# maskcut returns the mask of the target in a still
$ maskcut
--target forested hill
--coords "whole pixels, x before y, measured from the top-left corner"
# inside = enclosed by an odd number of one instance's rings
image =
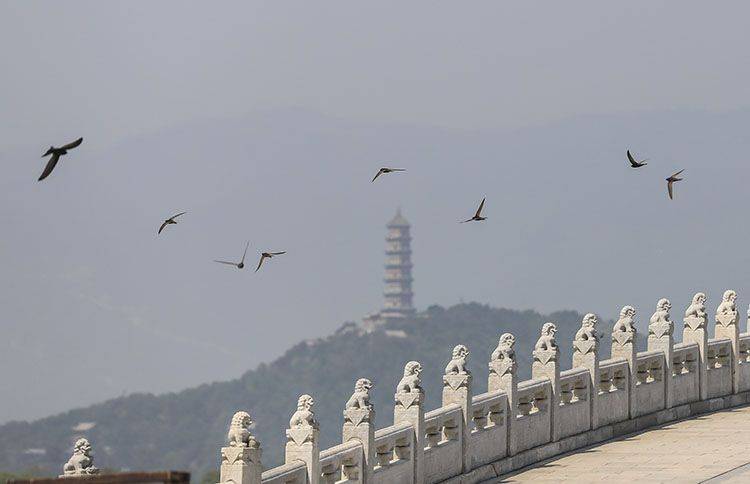
[[[248,409],[256,423],[254,430],[263,447],[263,461],[266,466],[277,465],[283,458],[284,432],[299,395],[307,392],[316,399],[315,412],[321,424],[322,449],[339,442],[344,404],[352,392],[354,381],[360,377],[368,377],[376,384],[372,392],[378,428],[392,424],[394,388],[401,376],[405,362],[414,359],[422,363],[428,410],[439,407],[441,375],[454,344],[462,343],[470,348],[469,365],[474,375],[475,394],[486,391],[487,361],[502,332],[513,332],[516,336],[516,351],[519,356],[521,378],[529,378],[531,349],[545,320],[558,323],[558,342],[563,351],[562,369],[570,367],[570,343],[583,315],[572,311],[562,311],[545,316],[532,311],[497,309],[474,303],[445,308],[433,306],[413,320],[364,335],[353,323],[345,324],[332,336],[298,344],[272,363],[264,364],[234,380],[203,385],[176,393],[160,395],[135,394],[28,423],[12,422],[0,427],[0,471],[18,471],[36,467],[55,475],[67,459],[73,441],[82,434],[92,441],[97,466],[115,469],[182,469],[199,474],[218,467],[219,453],[231,415],[238,409]],[[85,378],[70,377],[70,391],[87,384]],[[601,332],[608,334],[607,323],[602,323]]]

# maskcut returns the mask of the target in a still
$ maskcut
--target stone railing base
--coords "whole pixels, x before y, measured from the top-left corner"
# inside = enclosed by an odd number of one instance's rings
[[[536,464],[572,451],[598,444],[619,437],[656,427],[663,424],[688,418],[692,416],[709,413],[750,403],[750,391],[681,405],[628,420],[603,426],[599,428],[536,447],[477,468],[465,474],[443,481],[446,484],[473,484],[495,478],[502,477],[511,472]]]

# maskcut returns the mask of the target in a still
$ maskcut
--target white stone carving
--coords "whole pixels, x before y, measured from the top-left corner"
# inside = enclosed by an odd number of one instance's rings
[[[739,319],[738,316],[738,312],[736,308],[736,301],[737,295],[735,291],[731,290],[726,290],[723,295],[721,304],[718,306],[715,319],[717,324],[726,327],[737,323]]]
[[[516,371],[517,367],[514,348],[515,338],[511,333],[504,333],[499,340],[497,348],[493,351],[489,365],[489,372],[498,376],[502,376],[506,374],[514,375]]]
[[[671,304],[669,300],[665,298],[663,298],[658,301],[656,309],[650,320],[649,329],[649,336],[660,338],[666,335],[672,336],[673,332],[673,323],[670,318],[670,314]]]
[[[420,376],[422,369],[421,364],[416,361],[410,361],[405,365],[402,379],[399,382],[396,388],[396,393],[420,393],[422,392]]]
[[[554,323],[549,322],[544,324],[541,330],[541,334],[532,353],[535,362],[545,365],[551,361],[554,362],[558,360],[559,350],[555,340],[556,326]]]
[[[344,425],[356,427],[363,423],[369,423],[374,417],[374,410],[373,406],[370,402],[370,396],[369,392],[373,386],[372,382],[368,379],[364,378],[359,378],[355,384],[355,389],[351,397],[346,403],[344,413]]]
[[[598,319],[596,315],[592,313],[588,313],[583,318],[581,327],[577,332],[574,338],[573,345],[573,351],[581,354],[585,354],[596,351],[598,343],[598,335],[596,329],[596,324],[598,323]]]
[[[465,375],[470,373],[466,366],[466,360],[469,354],[468,348],[464,345],[458,344],[460,345],[455,346],[452,352],[452,358],[445,369],[445,375]]]
[[[227,436],[229,447],[242,447],[259,448],[259,443],[250,433],[249,428],[253,422],[248,412],[242,411],[238,411],[233,415]]]
[[[635,318],[636,312],[634,306],[626,305],[621,309],[619,317],[613,328],[612,338],[612,342],[617,343],[621,346],[630,343],[634,343],[637,331],[635,323]]]
[[[369,401],[369,391],[373,386],[372,382],[369,379],[361,378],[356,381],[354,391],[352,395],[345,405],[345,409],[372,409],[372,405]]]
[[[693,330],[703,329],[706,325],[707,317],[705,302],[706,304],[706,294],[699,292],[693,296],[690,306],[686,309],[684,318],[685,326]]]
[[[543,325],[541,330],[541,334],[535,346],[535,350],[544,350],[542,351],[557,350],[556,340],[555,342],[556,325],[552,322],[548,322]]]
[[[311,411],[314,404],[314,400],[312,396],[304,394],[299,397],[296,411],[292,416],[290,420],[290,428],[311,427],[318,428],[318,423],[314,418],[314,413]]]
[[[72,455],[68,461],[63,467],[63,473],[60,477],[92,475],[99,473],[99,469],[93,466],[92,447],[88,440],[84,438],[80,438],[75,443]]]

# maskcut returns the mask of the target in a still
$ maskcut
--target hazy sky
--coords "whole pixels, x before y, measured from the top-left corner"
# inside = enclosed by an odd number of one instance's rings
[[[0,421],[36,417],[132,391],[165,391],[236,376],[302,339],[321,336],[380,307],[384,225],[400,203],[413,224],[416,302],[420,307],[469,300],[516,308],[597,310],[612,319],[620,305],[636,302],[645,321],[659,296],[672,297],[677,310],[702,288],[715,300],[727,285],[747,290],[747,158],[750,93],[746,2],[456,2],[67,2],[1,1],[0,6],[0,161],[5,171],[0,181],[0,381],[8,394],[0,398]],[[238,257],[249,238],[253,259],[259,250],[289,250],[257,274],[218,266],[211,259]],[[45,148],[81,137],[85,143],[62,160],[50,178],[38,184]],[[673,204],[665,199],[663,178],[679,168],[688,168]],[[637,175],[624,165],[623,151],[629,146],[653,161]],[[481,226],[454,224],[469,215],[485,195],[489,220]],[[370,177],[384,163],[406,167],[410,171],[369,184]],[[157,239],[155,232],[162,218],[185,209],[189,213]]]

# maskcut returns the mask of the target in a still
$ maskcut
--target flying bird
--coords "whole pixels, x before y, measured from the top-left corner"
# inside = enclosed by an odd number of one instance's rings
[[[279,251],[281,252],[262,252],[260,260],[258,265],[256,268],[255,273],[259,270],[265,259],[270,259],[275,256],[284,254],[287,252],[283,251]]]
[[[39,182],[51,174],[61,156],[67,154],[68,150],[75,148],[81,144],[84,138],[79,138],[79,139],[63,146],[56,148],[52,145],[42,157],[43,158],[47,156],[52,155],[45,167],[43,172],[38,179]]]
[[[380,168],[376,175],[373,178],[371,182],[374,182],[380,175],[394,172],[398,172],[407,171],[404,169],[394,168],[382,167],[384,168]]]
[[[666,179],[668,183],[668,190],[669,198],[673,200],[673,183],[679,181],[683,179],[678,177],[684,170],[684,169],[675,173]]]
[[[646,159],[640,161],[637,161],[632,155],[628,149],[627,151],[627,157],[630,163],[632,168],[638,168],[647,165],[646,161],[648,160]]]
[[[245,257],[249,246],[249,241],[248,241],[241,260],[239,263],[232,262],[219,260],[214,260],[214,262],[230,265],[237,267],[239,269],[243,269],[245,265],[244,264]]]
[[[472,218],[465,220],[459,223],[464,223],[474,221],[481,221],[486,220],[486,217],[481,217],[481,212],[484,206],[485,202],[485,198],[483,198],[475,214]]]
[[[178,217],[186,213],[187,212],[181,212],[165,220],[161,225],[158,231],[158,234],[160,234],[164,228],[168,225],[172,224],[176,224],[178,223],[174,220]]]

